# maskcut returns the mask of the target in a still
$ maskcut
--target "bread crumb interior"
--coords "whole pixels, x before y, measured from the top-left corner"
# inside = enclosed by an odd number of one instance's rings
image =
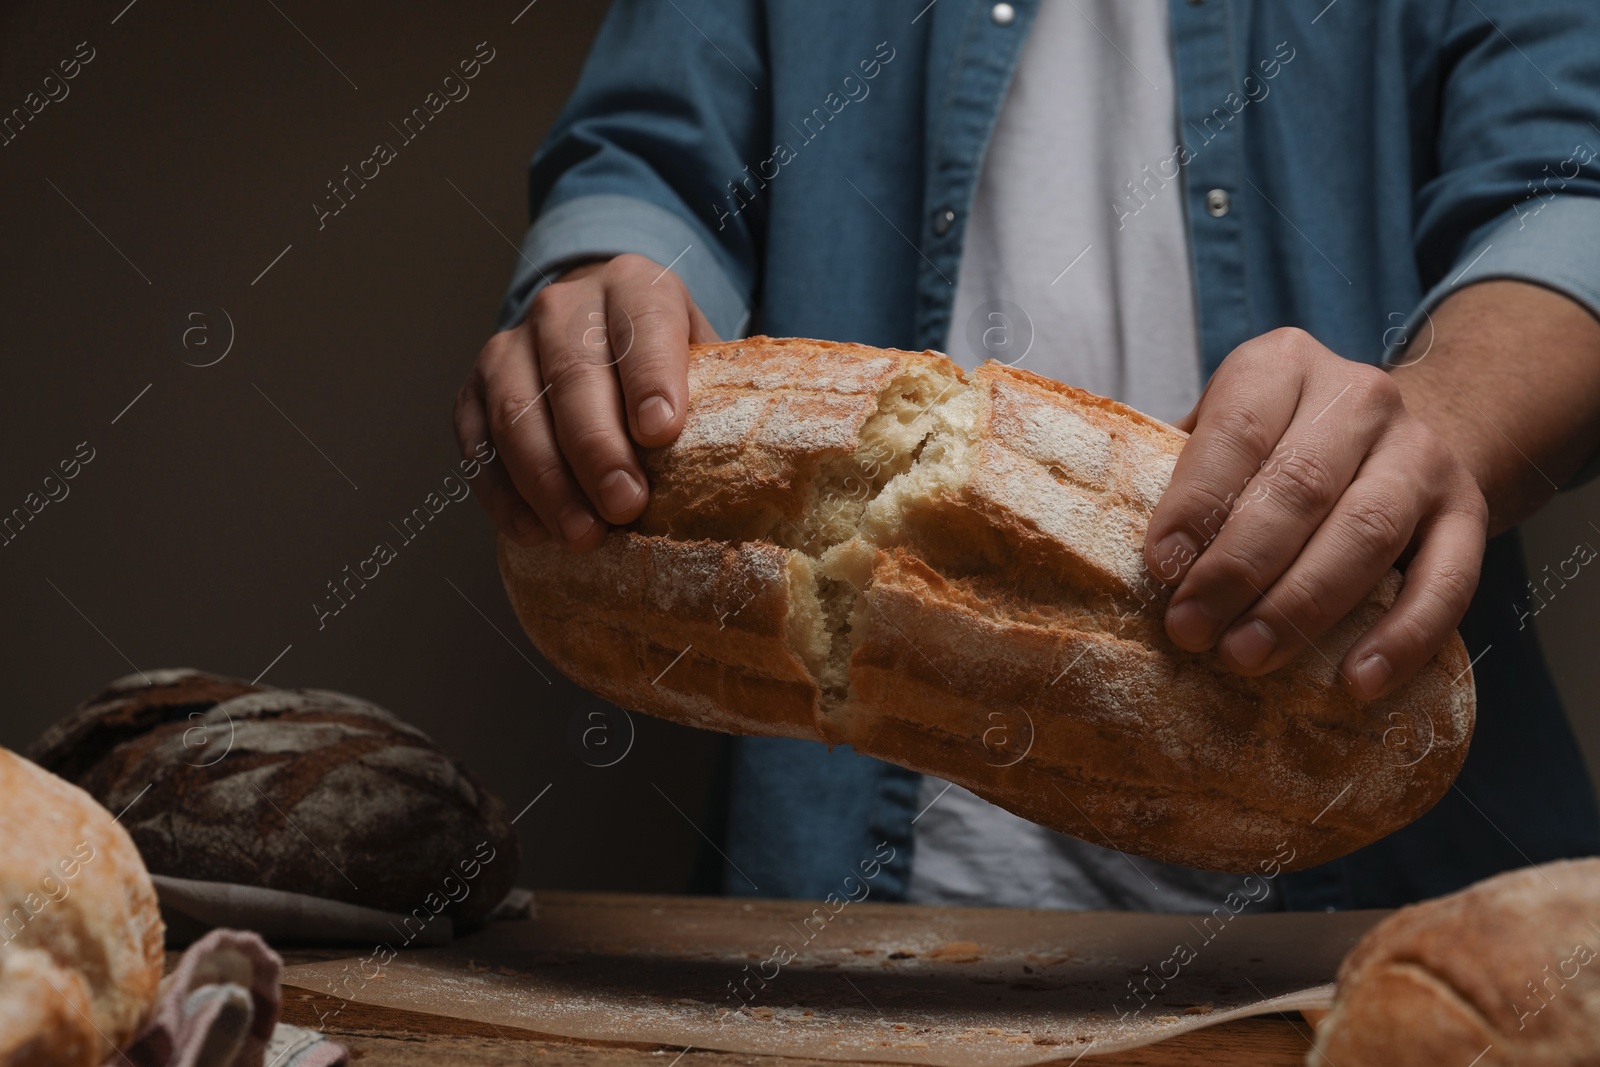
[[[782,525],[774,539],[791,550],[789,640],[821,689],[824,714],[832,714],[846,702],[853,633],[860,633],[864,613],[872,610],[865,594],[871,582],[876,547],[895,544],[903,538],[905,513],[963,485],[970,472],[979,403],[978,391],[955,375],[916,363],[894,379],[880,394],[878,409],[863,426],[856,451],[824,461],[811,484],[802,521]]]

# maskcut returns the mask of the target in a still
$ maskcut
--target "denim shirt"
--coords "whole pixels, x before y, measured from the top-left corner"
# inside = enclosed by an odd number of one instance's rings
[[[1179,125],[1171,153],[1149,161],[1105,208],[1131,227],[1154,190],[1181,181],[1187,213],[1202,364],[1208,375],[1240,342],[1282,325],[1300,326],[1341,356],[1370,363],[1428,358],[1406,346],[1411,330],[1455,288],[1490,278],[1520,279],[1553,288],[1600,314],[1600,6],[1592,0],[1170,0]],[[940,350],[967,325],[950,321],[965,226],[988,140],[1039,0],[614,0],[573,96],[534,160],[529,177],[533,219],[500,320],[513,325],[550,274],[576,259],[636,252],[675,269],[722,337],[758,332]],[[1442,893],[1506,868],[1600,851],[1600,823],[1590,782],[1527,618],[1528,584],[1515,533],[1490,541],[1478,592],[1460,630],[1475,661],[1479,719],[1458,784],[1416,824],[1340,860],[1280,879],[1288,908],[1384,907]],[[738,739],[734,756],[726,886],[730,893],[824,897],[865,859],[894,852],[873,885],[893,900],[908,882],[918,776],[838,748],[781,739]]]

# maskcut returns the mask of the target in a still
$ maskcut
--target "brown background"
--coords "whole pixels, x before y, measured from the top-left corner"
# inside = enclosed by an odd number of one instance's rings
[[[690,885],[700,839],[688,819],[715,833],[709,785],[723,746],[716,739],[637,716],[634,748],[614,767],[587,767],[568,743],[569,722],[597,706],[548,669],[522,636],[499,588],[488,525],[472,504],[452,504],[321,631],[312,607],[343,567],[367,556],[452,468],[450,400],[487,334],[526,220],[524,165],[576,76],[605,5],[594,0],[537,0],[513,23],[526,0],[430,7],[250,0],[219,6],[119,0],[0,8],[0,111],[9,111],[83,40],[96,50],[62,102],[49,104],[0,155],[0,287],[5,353],[0,370],[0,513],[9,512],[84,440],[96,457],[0,554],[4,696],[0,743],[17,748],[108,680],[138,669],[187,665],[252,679],[286,649],[264,682],[340,689],[377,701],[428,731],[517,809],[552,785],[520,823],[528,885],[675,891]],[[1585,571],[1536,620],[1593,766],[1600,760],[1600,662],[1595,655],[1600,577]],[[451,104],[320,232],[311,206],[343,168],[365,158],[482,40],[496,51],[464,101]],[[1529,531],[1530,570],[1566,559],[1579,539],[1600,546],[1600,486],[1559,500]],[[233,320],[235,344],[220,364],[193,368],[219,354],[229,333],[219,307]]]

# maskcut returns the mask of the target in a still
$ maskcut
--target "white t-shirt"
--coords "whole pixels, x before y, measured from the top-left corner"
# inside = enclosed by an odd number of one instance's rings
[[[1181,178],[1163,182],[1158,165],[1170,160],[1177,139],[1176,90],[1164,0],[1046,0],[1040,6],[988,147],[968,222],[948,344],[950,357],[970,368],[991,357],[1123,402],[1169,423],[1182,417],[1199,397],[1201,376]]]
[[[948,348],[953,359],[970,368],[991,357],[1114,398],[1168,422],[1180,419],[1198,399],[1201,383],[1190,257],[1180,179],[1163,181],[1158,170],[1177,142],[1176,89],[1164,0],[1046,0],[1040,6],[987,150],[966,233]],[[1242,879],[1137,859],[1046,830],[937,779],[923,779],[908,899],[927,903],[1208,912],[1239,886]]]

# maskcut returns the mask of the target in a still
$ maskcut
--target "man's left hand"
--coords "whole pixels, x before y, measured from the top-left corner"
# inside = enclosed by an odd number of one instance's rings
[[[1398,384],[1381,369],[1340,358],[1301,330],[1281,329],[1241,345],[1220,365],[1196,407],[1179,426],[1192,433],[1149,526],[1145,555],[1151,573],[1175,588],[1166,614],[1166,631],[1177,646],[1195,652],[1216,646],[1224,664],[1241,675],[1261,675],[1288,663],[1363,600],[1397,561],[1404,561],[1405,582],[1394,606],[1350,648],[1337,668],[1350,693],[1365,701],[1387,694],[1409,679],[1442,647],[1464,614],[1476,586],[1486,539],[1488,509],[1475,479],[1440,436],[1406,408]]]

